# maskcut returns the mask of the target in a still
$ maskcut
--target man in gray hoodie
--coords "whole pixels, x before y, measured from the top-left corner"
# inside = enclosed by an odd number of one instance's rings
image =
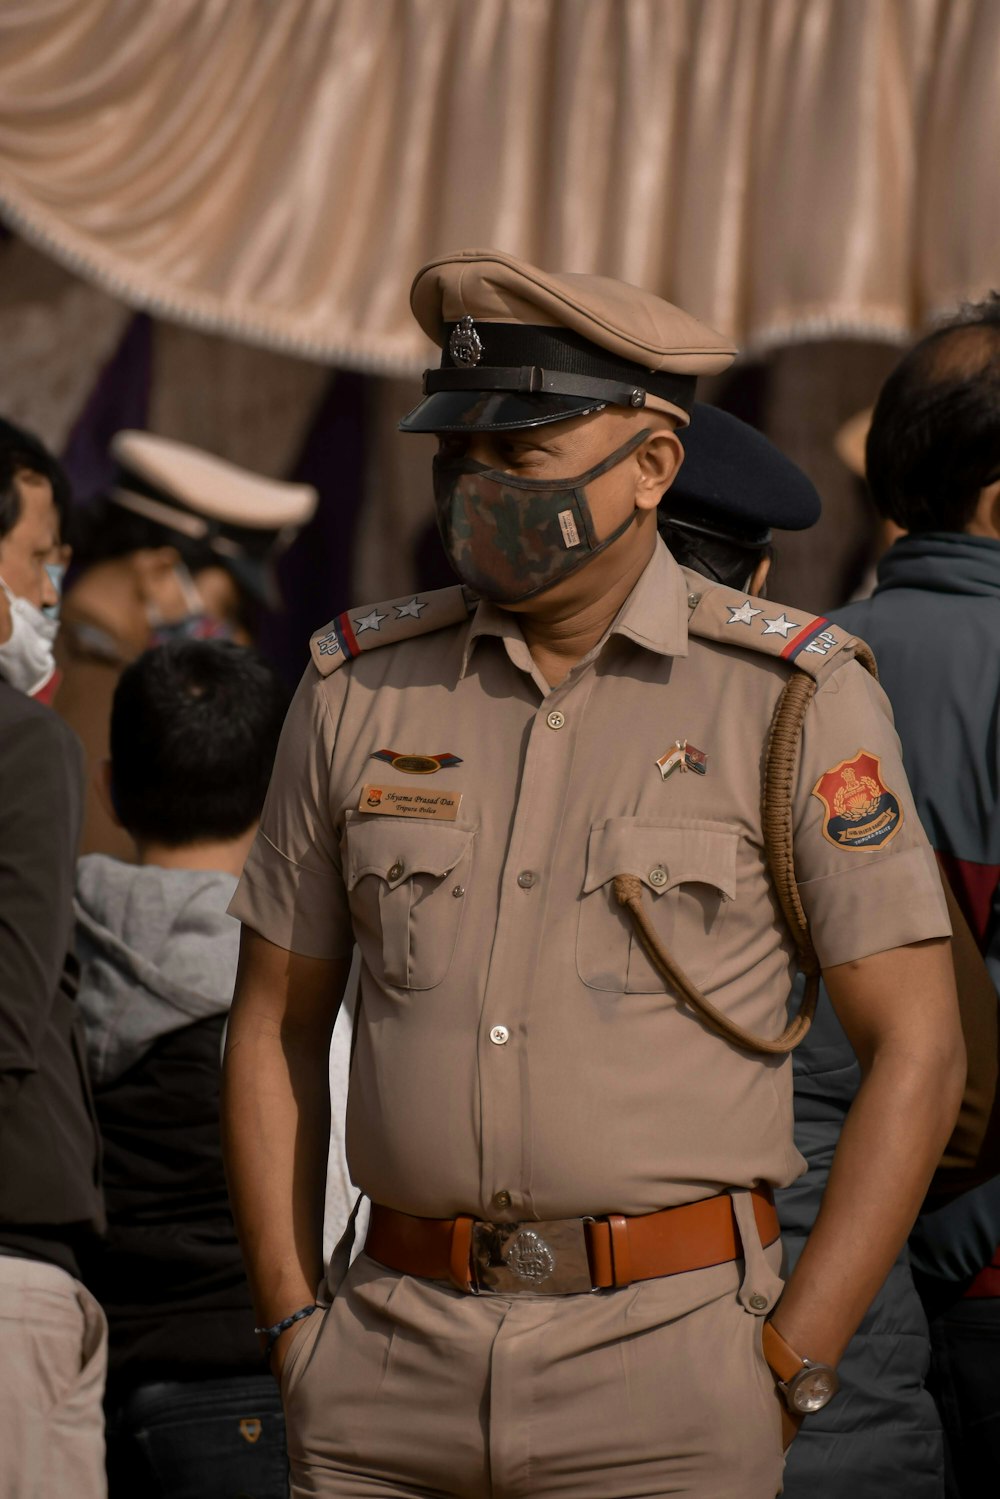
[[[97,854],[80,860],[77,887],[77,946],[82,968],[80,995],[104,1152],[109,1237],[87,1273],[109,1319],[108,1442],[110,1493],[124,1495],[159,1493],[192,1496],[240,1492],[267,1499],[286,1492],[284,1434],[277,1391],[261,1362],[249,1294],[228,1204],[219,1137],[219,1061],[238,958],[239,925],[226,913],[263,802],[288,696],[272,670],[254,652],[220,641],[184,640],[148,652],[124,671],[114,696],[107,798],[135,844],[135,865]]]

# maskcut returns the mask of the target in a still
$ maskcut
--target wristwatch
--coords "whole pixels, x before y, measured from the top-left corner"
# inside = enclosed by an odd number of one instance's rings
[[[831,1365],[799,1357],[781,1336],[769,1320],[762,1327],[762,1350],[766,1361],[775,1377],[777,1385],[790,1411],[798,1415],[813,1413],[825,1407],[839,1390],[839,1378]]]

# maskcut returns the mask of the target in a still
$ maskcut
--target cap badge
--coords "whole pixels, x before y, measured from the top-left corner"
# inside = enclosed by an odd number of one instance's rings
[[[449,353],[456,364],[466,368],[472,368],[478,365],[483,355],[483,344],[476,330],[472,317],[467,314],[452,331],[449,341]]]

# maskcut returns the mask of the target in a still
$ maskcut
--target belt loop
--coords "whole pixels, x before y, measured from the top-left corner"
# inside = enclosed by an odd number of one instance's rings
[[[771,1267],[761,1243],[761,1239],[755,1216],[752,1193],[745,1189],[736,1189],[731,1192],[732,1207],[742,1247],[744,1270],[738,1298],[744,1309],[755,1315],[762,1316],[773,1310],[783,1290],[783,1282]]]
[[[614,1287],[621,1288],[632,1284],[632,1268],[628,1232],[628,1223],[625,1217],[620,1215],[609,1215],[607,1219],[610,1235]]]
[[[470,1216],[458,1216],[454,1221],[450,1246],[449,1269],[451,1283],[464,1294],[468,1294],[473,1288],[471,1266],[472,1234],[474,1219]]]

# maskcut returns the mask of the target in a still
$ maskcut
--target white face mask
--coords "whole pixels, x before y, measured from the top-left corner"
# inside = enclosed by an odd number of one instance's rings
[[[38,692],[49,680],[56,668],[52,647],[58,630],[58,620],[49,618],[27,600],[14,595],[4,580],[0,576],[0,586],[9,603],[12,631],[9,639],[0,645],[0,675],[11,687],[28,695]]]

